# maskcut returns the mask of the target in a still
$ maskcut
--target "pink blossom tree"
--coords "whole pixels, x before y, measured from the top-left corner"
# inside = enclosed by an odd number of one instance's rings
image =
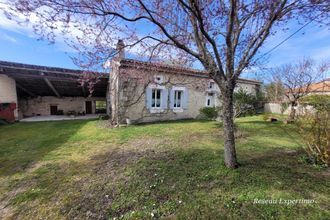
[[[74,35],[75,39],[67,38],[67,42],[83,54],[84,62],[80,65],[91,66],[104,62],[116,54],[112,48],[119,39],[123,39],[126,43],[126,47],[135,53],[143,52],[144,56],[157,57],[170,60],[189,62],[198,61],[220,88],[223,99],[224,153],[225,165],[230,168],[235,168],[239,166],[236,155],[234,132],[233,107],[233,92],[238,79],[242,71],[256,64],[258,52],[268,38],[278,30],[283,30],[290,20],[328,22],[329,10],[328,0],[251,0],[247,1],[237,0],[143,0],[10,0],[11,9],[7,10],[8,18],[14,19],[18,15],[25,15],[33,25],[37,34],[52,41],[59,32],[62,36]]]

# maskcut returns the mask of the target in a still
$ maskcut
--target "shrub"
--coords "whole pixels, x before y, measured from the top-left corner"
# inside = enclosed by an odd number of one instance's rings
[[[281,104],[281,114],[285,114],[283,113],[288,109],[290,104],[286,102],[281,102],[280,106]]]
[[[100,115],[99,118],[99,120],[108,120],[111,118],[107,115]]]
[[[252,95],[248,93],[242,89],[241,89],[236,92],[235,92],[233,97],[234,99],[234,107],[235,117],[245,116],[249,115],[253,115],[256,114],[256,105],[258,101],[258,100],[257,96]]]
[[[217,118],[218,116],[219,109],[215,107],[204,107],[200,109],[200,112],[202,116],[208,119],[213,120]]]
[[[305,149],[311,161],[315,164],[322,164],[329,165],[330,161],[330,107],[329,102],[326,101],[326,97],[309,97],[304,100],[305,104],[311,105],[315,108],[311,110],[304,109],[306,110],[298,116],[296,123],[298,130],[302,137],[302,139],[305,144]]]
[[[311,96],[306,96],[301,99],[300,102],[302,104],[313,106],[316,110],[318,110],[326,108],[326,109],[330,109],[330,95],[309,95]]]

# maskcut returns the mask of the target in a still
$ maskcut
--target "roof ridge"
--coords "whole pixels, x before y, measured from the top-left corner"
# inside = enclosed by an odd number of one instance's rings
[[[143,61],[134,59],[124,58],[119,61],[124,61],[139,63],[150,65],[157,65],[157,64],[161,66],[162,67],[168,67],[173,69],[186,70],[196,73],[205,74],[207,74],[207,71],[203,70],[200,70],[188,67],[184,67],[177,65],[172,64],[168,64],[160,62]],[[262,82],[257,80],[244,78],[239,78],[239,80],[246,81],[254,82],[256,83],[260,83]]]
[[[161,62],[142,61],[140,60],[125,58],[121,60],[124,61],[137,62],[141,63],[154,65],[158,64],[164,67],[168,67],[178,69],[189,70],[195,72],[207,73],[206,72],[205,70],[199,70],[194,68],[188,67],[180,66],[176,64],[169,64]]]

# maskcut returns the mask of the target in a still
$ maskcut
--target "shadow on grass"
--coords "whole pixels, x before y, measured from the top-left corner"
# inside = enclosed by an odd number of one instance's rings
[[[271,125],[282,124],[282,121],[271,122],[267,121],[256,120],[252,120],[246,121],[242,120],[238,122],[241,124],[260,124]]]
[[[297,157],[302,153],[293,151],[288,152],[281,149],[255,154],[251,151],[242,153],[240,157],[243,166],[236,170],[229,170],[224,167],[222,157],[223,152],[219,150],[189,148],[177,150],[170,149],[166,150],[149,149],[141,150],[114,150],[93,157],[88,161],[83,163],[69,162],[65,165],[59,164],[41,168],[34,173],[33,182],[29,190],[19,195],[12,202],[20,206],[17,216],[28,215],[33,216],[33,210],[42,211],[43,206],[47,207],[47,211],[57,211],[60,216],[68,218],[85,218],[102,219],[110,217],[137,218],[150,218],[152,212],[155,217],[170,217],[186,219],[211,218],[240,218],[244,217],[257,218],[288,218],[293,217],[304,218],[306,213],[315,217],[327,215],[326,208],[327,201],[325,197],[329,192],[329,184],[324,176],[314,169],[304,164],[298,164]],[[317,199],[317,206],[257,206],[252,203],[254,198],[267,199],[280,197],[292,199],[302,198],[307,199]],[[34,196],[28,194],[35,192],[37,188],[39,193]]]
[[[194,122],[203,123],[208,123],[212,122],[212,120],[200,119],[195,119],[189,118],[191,119],[183,119],[171,120],[167,120],[151,122],[146,122],[142,123],[134,124],[134,126],[141,126],[145,125],[160,124],[185,124]]]
[[[89,121],[61,121],[59,122],[42,122],[18,123],[0,127],[0,176],[11,175],[20,172],[26,171],[26,169],[35,164],[47,154],[59,147],[78,131],[82,127]]]

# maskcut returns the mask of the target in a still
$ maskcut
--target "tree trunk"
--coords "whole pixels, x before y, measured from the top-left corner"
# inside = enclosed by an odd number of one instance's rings
[[[288,121],[294,121],[296,113],[296,109],[295,108],[296,104],[295,103],[291,103],[291,108],[289,116]]]
[[[224,95],[223,93],[223,112],[222,112],[224,135],[224,157],[225,165],[229,168],[237,168],[239,165],[237,161],[235,145],[235,138],[234,134],[235,130],[234,126],[233,109],[233,96],[232,92],[227,91]]]

